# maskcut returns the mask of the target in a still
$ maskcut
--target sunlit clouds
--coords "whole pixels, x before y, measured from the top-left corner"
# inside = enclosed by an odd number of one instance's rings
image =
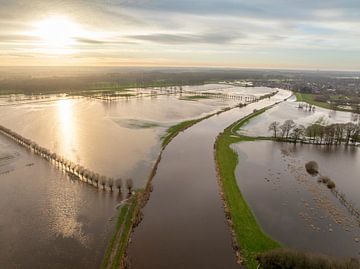
[[[336,0],[316,2],[307,0],[301,1],[289,1],[278,0],[268,1],[260,0],[250,1],[234,0],[217,1],[213,0],[185,1],[166,0],[148,1],[141,0],[127,1],[54,1],[6,1],[0,0],[0,57],[2,65],[104,65],[207,66],[285,68],[346,69],[360,69],[360,2],[353,0]]]

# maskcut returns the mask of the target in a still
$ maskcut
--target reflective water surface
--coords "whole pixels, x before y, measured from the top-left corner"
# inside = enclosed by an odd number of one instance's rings
[[[227,226],[217,183],[213,151],[216,135],[233,122],[253,112],[254,108],[258,109],[274,103],[289,96],[289,92],[281,90],[276,96],[242,108],[238,108],[210,118],[199,123],[177,136],[168,146],[163,153],[157,172],[153,180],[153,191],[148,202],[143,211],[144,219],[135,230],[129,249],[129,257],[132,268],[239,268],[233,252],[229,227]]]
[[[307,161],[314,160],[319,164],[320,173],[331,178],[336,184],[337,189],[345,195],[347,200],[352,202],[359,210],[360,202],[359,192],[360,188],[359,176],[360,172],[360,152],[358,148],[341,146],[335,147],[308,145],[297,145],[265,141],[243,142],[233,146],[239,155],[239,163],[236,174],[240,190],[253,211],[264,231],[274,238],[287,246],[337,256],[345,256],[360,257],[360,232],[359,223],[339,201],[325,185],[317,182],[317,177],[313,177],[307,174],[304,166]]]
[[[353,121],[358,119],[354,117],[350,112],[335,111],[317,107],[315,111],[308,111],[305,109],[299,109],[296,100],[293,95],[288,101],[280,103],[280,104],[266,111],[257,117],[253,119],[246,125],[242,127],[240,133],[251,136],[271,136],[272,134],[268,129],[271,122],[277,121],[281,123],[289,119],[294,120],[296,124],[301,124],[305,126],[305,127],[318,120],[323,119],[327,124],[336,123],[344,123]]]
[[[106,176],[119,177],[132,177],[137,187],[143,186],[147,178],[148,172],[159,151],[161,137],[169,126],[188,119],[197,118],[225,107],[233,105],[240,102],[228,99],[207,99],[195,101],[180,100],[180,96],[170,95],[160,95],[151,97],[122,99],[110,102],[85,98],[61,99],[50,102],[39,102],[7,106],[0,106],[0,124],[15,131],[25,137],[32,139],[40,145],[49,149],[69,159]]]
[[[98,268],[105,248],[114,224],[108,220],[117,214],[114,206],[122,199],[117,193],[103,192],[77,180],[72,180],[66,175],[52,166],[46,161],[17,145],[7,138],[0,135],[0,268]]]
[[[16,144],[1,134],[0,136],[0,268],[98,268],[107,244],[112,233],[117,214],[116,206],[123,198],[116,192],[102,191],[71,178],[44,160]],[[180,94],[166,94],[156,96],[119,99],[111,102],[90,98],[73,98],[58,96],[43,100],[25,100],[15,97],[9,102],[9,97],[2,97],[0,101],[0,124],[11,129],[43,146],[96,172],[113,177],[133,177],[136,187],[143,187],[160,148],[161,138],[168,126],[184,120],[201,117],[225,107],[237,104],[238,100],[216,98],[216,99],[183,100]],[[217,236],[228,238],[228,231],[225,225],[220,201],[214,200],[219,214],[217,220],[213,225],[221,224],[224,228]],[[210,182],[210,186],[203,185],[204,189],[211,188],[217,198],[215,182]],[[219,251],[231,253],[231,245],[226,243],[225,249],[218,247]],[[211,144],[207,150],[208,160],[212,160]],[[251,95],[264,91],[264,89],[251,89]],[[241,87],[230,91],[244,91]],[[199,88],[205,90],[209,86],[205,85]],[[182,149],[178,147],[180,155]]]

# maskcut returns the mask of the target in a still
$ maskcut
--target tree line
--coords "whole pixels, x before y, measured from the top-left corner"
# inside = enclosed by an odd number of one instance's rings
[[[275,139],[282,140],[291,141],[297,143],[298,141],[312,143],[316,144],[337,145],[341,144],[350,145],[350,144],[354,145],[359,142],[360,138],[360,121],[356,124],[352,122],[344,123],[340,123],[326,124],[321,118],[319,120],[313,123],[306,127],[303,125],[298,125],[292,120],[287,120],[281,124],[277,121],[275,121],[270,124],[268,129],[272,132]]]
[[[120,192],[122,191],[123,187],[123,180],[120,178],[115,179],[111,177],[107,177],[94,172],[63,157],[47,149],[40,146],[36,143],[26,138],[7,128],[0,125],[0,132],[1,132],[16,142],[21,145],[42,157],[48,161],[54,164],[58,167],[62,169],[81,180],[98,188],[102,187],[103,191],[107,189],[111,191],[115,188]],[[127,190],[129,195],[132,194],[133,188],[133,180],[129,177],[125,182],[125,187]]]

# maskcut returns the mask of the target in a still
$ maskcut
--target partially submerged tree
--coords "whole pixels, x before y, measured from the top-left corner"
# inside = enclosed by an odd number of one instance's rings
[[[294,138],[294,143],[298,143],[297,142],[305,133],[305,127],[303,125],[299,125],[297,126],[293,129],[292,136],[293,140]]]
[[[285,137],[286,139],[288,138],[291,131],[295,126],[295,122],[292,120],[286,120],[280,127],[280,128],[282,132],[282,137],[286,136]]]
[[[132,193],[133,185],[133,180],[130,178],[129,177],[126,181],[126,186],[128,190],[128,193],[131,194]]]
[[[116,179],[115,184],[115,185],[119,192],[121,192],[122,184],[122,180],[123,179],[120,178]]]
[[[307,172],[312,175],[317,175],[319,172],[319,168],[317,162],[313,161],[310,161],[306,163],[305,166]]]
[[[109,186],[111,193],[113,190],[114,182],[113,178],[108,178],[108,186]]]
[[[291,268],[301,269],[360,269],[360,264],[359,260],[352,258],[344,259],[332,257],[305,252],[301,252],[296,250],[286,249],[275,249],[260,254],[257,256],[257,260],[260,266],[259,268],[266,269],[293,269]]]
[[[274,138],[277,138],[277,133],[279,129],[280,123],[276,121],[275,121],[271,123],[268,128],[270,132],[271,130],[273,133]]]

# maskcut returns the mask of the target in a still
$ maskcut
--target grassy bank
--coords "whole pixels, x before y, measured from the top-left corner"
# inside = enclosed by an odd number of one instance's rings
[[[114,233],[109,243],[104,256],[103,261],[101,265],[101,269],[112,269],[123,268],[122,264],[124,260],[125,253],[133,226],[136,213],[136,208],[138,204],[138,198],[141,193],[137,193],[132,196],[128,202],[127,202],[121,207],[117,222]]]
[[[181,132],[192,126],[197,123],[204,119],[205,118],[199,118],[201,119],[196,119],[192,120],[184,121],[177,124],[168,128],[165,135],[163,136],[162,141],[162,147],[165,148],[171,141],[174,138]]]
[[[185,96],[180,98],[181,100],[190,101],[195,101],[203,99],[210,99],[214,97],[210,95],[191,95],[189,96]]]
[[[276,248],[280,247],[280,244],[272,239],[263,232],[251,210],[243,197],[236,181],[235,170],[238,163],[238,156],[231,147],[232,144],[244,141],[251,141],[255,139],[236,135],[236,131],[249,121],[252,118],[257,116],[271,107],[268,107],[261,110],[257,111],[227,127],[217,138],[215,146],[215,157],[218,171],[219,181],[222,191],[223,198],[231,227],[234,233],[235,239],[240,249],[241,255],[244,260],[246,266],[250,269],[257,268],[257,263],[256,258],[257,254]]]
[[[162,138],[162,148],[164,149],[171,141],[174,138],[181,132],[189,128],[195,124],[201,121],[229,110],[232,109],[230,106],[219,111],[200,118],[191,120],[184,121],[172,126],[167,129],[166,133]]]
[[[316,101],[315,99],[315,95],[313,94],[308,94],[296,92],[295,95],[297,99],[298,102],[305,102],[309,104],[313,105],[327,109],[331,109],[331,105],[329,103],[325,102]]]

